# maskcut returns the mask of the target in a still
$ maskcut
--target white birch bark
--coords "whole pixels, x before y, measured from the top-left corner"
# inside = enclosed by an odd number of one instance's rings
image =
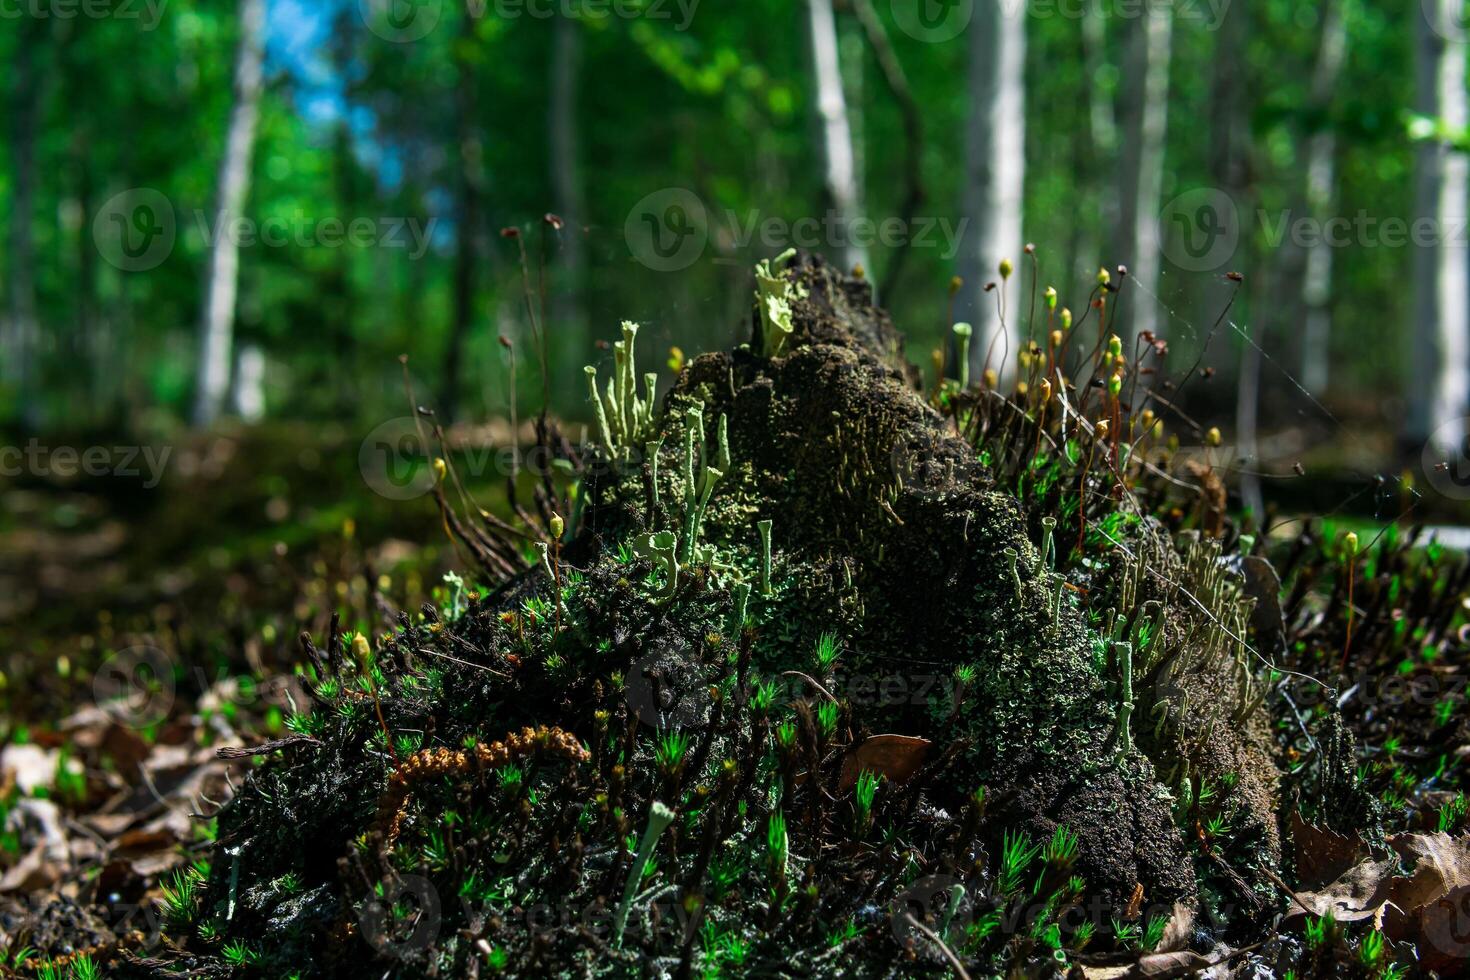
[[[1336,204],[1336,133],[1320,119],[1330,106],[1340,77],[1346,49],[1346,28],[1341,3],[1330,2],[1325,13],[1309,101],[1319,126],[1307,139],[1304,182],[1307,211],[1319,227],[1331,217]],[[1330,301],[1333,257],[1333,247],[1319,236],[1306,250],[1301,291],[1303,326],[1301,382],[1308,392],[1316,396],[1325,391],[1329,382]]]
[[[859,264],[868,267],[868,251],[853,241],[852,230],[854,220],[860,216],[857,167],[841,71],[839,46],[832,0],[808,0],[809,41],[814,82],[824,181],[828,201],[836,218],[837,232],[829,246],[834,259],[846,272]]]
[[[1025,160],[1025,5],[1011,0],[977,0],[970,32],[969,86],[971,103],[967,121],[963,213],[967,222],[960,271],[965,283],[956,305],[958,318],[972,322],[975,338],[971,346],[971,377],[979,377],[988,360],[1003,377],[1014,373],[1019,334],[1016,313],[1021,308],[1019,282],[1015,277],[1004,287],[1006,308],[1003,324],[998,312],[996,292],[984,292],[987,282],[1001,283],[998,268],[1002,259],[1009,259],[1018,270],[1022,259],[1022,227]]]
[[[1418,146],[1416,208],[1418,219],[1433,219],[1434,239],[1414,243],[1414,312],[1412,369],[1408,382],[1408,407],[1405,436],[1413,444],[1434,440],[1437,451],[1457,451],[1459,440],[1448,423],[1466,414],[1470,383],[1467,373],[1467,320],[1470,316],[1470,299],[1464,229],[1467,207],[1467,162],[1465,154],[1432,137]],[[1425,16],[1419,17],[1417,73],[1418,112],[1455,132],[1464,131],[1467,119],[1464,41],[1455,40],[1459,9],[1458,0],[1435,0],[1424,5]],[[1437,24],[1429,22],[1432,15],[1440,18]]]
[[[234,71],[234,91],[226,144],[217,177],[215,240],[210,247],[199,336],[199,351],[193,419],[196,425],[208,425],[218,417],[229,391],[235,310],[238,287],[239,252],[237,243],[225,231],[233,219],[241,215],[249,190],[252,152],[255,139],[263,81],[265,0],[239,0],[239,38]]]
[[[1119,157],[1119,195],[1118,238],[1106,265],[1125,264],[1129,270],[1127,321],[1120,325],[1128,349],[1133,350],[1132,340],[1145,331],[1160,334],[1157,299],[1160,272],[1159,211],[1166,141],[1172,25],[1172,6],[1149,3],[1129,25],[1130,35],[1125,59],[1122,98],[1124,136]]]

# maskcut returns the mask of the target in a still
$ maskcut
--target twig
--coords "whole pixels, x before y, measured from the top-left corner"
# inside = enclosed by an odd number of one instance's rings
[[[221,747],[216,750],[216,758],[233,760],[263,755],[297,744],[308,744],[319,747],[323,744],[317,739],[308,735],[297,733],[252,746],[233,747],[229,746]]]
[[[904,912],[904,919],[935,944],[957,975],[962,980],[970,980],[970,976],[948,945],[935,932],[916,920],[910,912]]]

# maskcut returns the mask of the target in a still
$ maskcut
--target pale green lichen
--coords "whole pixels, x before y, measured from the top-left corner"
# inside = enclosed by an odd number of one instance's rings
[[[662,565],[665,573],[665,586],[655,597],[662,602],[672,598],[677,590],[680,565],[677,547],[677,537],[672,531],[661,531],[639,536],[632,541],[633,554],[641,558],[650,559]]]
[[[958,371],[961,389],[967,388],[969,384],[969,352],[973,329],[971,324],[966,322],[954,323],[952,330],[958,342]]]
[[[589,365],[584,368],[589,387],[589,397],[593,404],[600,439],[612,460],[625,463],[630,462],[634,447],[644,445],[657,431],[655,387],[657,375],[645,374],[647,398],[640,397],[634,371],[636,358],[635,347],[639,325],[625,320],[622,325],[622,339],[614,343],[614,371],[603,393],[599,393],[596,367]]]
[[[661,802],[655,800],[652,804],[648,823],[627,880],[624,893],[613,921],[614,945],[620,947],[633,900],[659,838],[675,818],[675,812]]]
[[[796,255],[796,249],[790,248],[773,259],[763,260],[755,266],[756,294],[762,325],[763,352],[768,357],[773,358],[780,355],[794,330],[793,303],[806,297],[805,289],[779,274],[780,267]]]

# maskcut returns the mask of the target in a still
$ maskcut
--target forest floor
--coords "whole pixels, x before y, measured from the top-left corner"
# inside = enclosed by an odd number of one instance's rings
[[[425,498],[399,503],[363,490],[356,440],[277,429],[223,434],[183,447],[158,494],[9,491],[3,553],[6,729],[0,754],[0,971],[28,976],[695,975],[1339,976],[1458,975],[1470,953],[1470,839],[1465,836],[1466,559],[1405,527],[1370,536],[1367,521],[1307,519],[1291,535],[1263,536],[1228,512],[1218,461],[1158,437],[1139,397],[1109,390],[1109,377],[1133,378],[1095,323],[1077,324],[1081,384],[1001,393],[976,385],[920,390],[897,333],[860,284],[807,259],[763,272],[750,345],[694,360],[657,405],[621,366],[603,401],[598,446],[577,448],[543,430],[552,464],[508,494],[487,482],[460,484],[466,460],[454,453]]]

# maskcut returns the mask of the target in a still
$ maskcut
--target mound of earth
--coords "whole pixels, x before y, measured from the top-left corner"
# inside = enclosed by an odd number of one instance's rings
[[[1280,905],[1268,874],[1281,860],[1277,767],[1243,632],[1258,640],[1250,576],[1221,562],[1207,540],[1177,543],[1147,518],[1129,522],[1114,550],[1057,571],[1052,523],[993,485],[984,457],[927,403],[903,357],[901,339],[864,284],[807,257],[768,277],[748,345],[693,360],[657,406],[632,382],[634,332],[625,330],[612,385],[599,403],[604,436],[565,512],[516,532],[529,567],[492,588],[459,590],[373,642],[333,633],[319,650],[308,640],[298,738],[253,771],[219,821],[219,845],[188,922],[177,926],[178,966],[223,972],[222,944],[242,943],[258,969],[302,976],[819,974],[896,975],[1009,965],[1030,974],[1076,969],[1072,949],[1127,948],[1128,923],[1168,930],[1160,949],[1249,935]],[[1194,846],[1179,803],[1215,783],[1233,789],[1237,847],[1230,853]],[[454,524],[469,541],[511,532],[474,513]]]

